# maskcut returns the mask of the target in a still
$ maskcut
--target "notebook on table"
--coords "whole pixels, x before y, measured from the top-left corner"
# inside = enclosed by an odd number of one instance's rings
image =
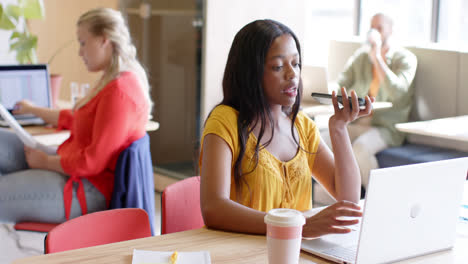
[[[170,264],[174,263],[181,264],[190,264],[194,263],[201,264],[210,264],[211,260],[210,253],[207,251],[183,252],[155,251],[142,250],[134,249],[133,251],[132,264],[154,264],[158,263],[163,264]]]
[[[0,65],[0,103],[11,113],[16,103],[21,100],[26,99],[38,106],[50,108],[51,106],[51,93],[48,69],[47,64],[38,64],[36,65]],[[24,125],[33,125],[44,124],[43,120],[33,115],[13,115],[19,124]],[[9,125],[4,119],[0,118],[0,125],[5,126]]]
[[[468,158],[454,159],[372,170],[370,176],[361,223],[350,233],[343,235],[328,235],[312,240],[303,240],[301,248],[306,251],[338,263],[372,264],[393,262],[453,248],[456,237],[456,229],[468,168]]]

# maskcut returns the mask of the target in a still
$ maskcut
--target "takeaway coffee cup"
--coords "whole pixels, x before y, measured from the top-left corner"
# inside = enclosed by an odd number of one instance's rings
[[[302,235],[302,227],[305,223],[305,218],[300,211],[292,209],[271,209],[264,218],[264,220],[267,225],[267,239],[268,261],[269,264],[283,264],[287,263],[290,264],[299,262],[299,258]]]

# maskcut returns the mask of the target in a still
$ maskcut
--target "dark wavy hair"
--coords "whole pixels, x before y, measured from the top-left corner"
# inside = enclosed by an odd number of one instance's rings
[[[258,153],[260,148],[264,148],[270,144],[274,133],[274,121],[271,115],[269,107],[269,103],[264,93],[264,88],[262,83],[267,52],[275,39],[280,36],[287,34],[294,38],[299,55],[300,61],[302,63],[301,51],[299,42],[296,36],[291,29],[279,22],[267,19],[253,21],[242,28],[236,35],[234,39],[229,53],[222,83],[224,96],[223,101],[219,104],[230,106],[238,111],[238,136],[240,144],[240,150],[239,155],[234,165],[234,181],[239,195],[243,179],[243,175],[250,172],[242,172],[241,165],[245,152],[246,143],[249,135],[260,121],[260,130],[256,147],[255,148],[255,165],[252,170],[253,171],[258,164]],[[294,123],[299,109],[302,96],[302,81],[299,81],[298,94],[292,107],[283,107],[283,111],[291,117],[292,121],[291,129],[294,141],[299,145],[294,133]],[[260,147],[260,143],[265,131],[265,124],[270,123],[272,137],[264,144]]]

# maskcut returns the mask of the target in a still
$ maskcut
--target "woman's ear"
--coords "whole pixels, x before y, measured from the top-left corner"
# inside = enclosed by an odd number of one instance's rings
[[[111,54],[114,48],[114,46],[112,42],[109,38],[105,37],[102,38],[101,47],[103,48],[110,51]]]
[[[102,46],[106,46],[111,44],[111,42],[106,36],[102,36],[101,46],[102,44]]]

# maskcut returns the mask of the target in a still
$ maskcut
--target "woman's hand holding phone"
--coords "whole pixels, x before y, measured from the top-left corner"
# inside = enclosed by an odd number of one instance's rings
[[[343,100],[342,103],[343,107],[340,108],[337,95],[335,91],[332,92],[332,100],[335,114],[331,117],[330,122],[336,122],[341,123],[342,121],[345,125],[355,120],[360,117],[369,115],[372,110],[372,104],[375,100],[375,98],[367,96],[365,98],[365,108],[360,110],[359,106],[359,102],[358,97],[354,89],[350,94],[350,100]],[[341,91],[343,98],[349,98],[346,89],[342,86]]]
[[[332,104],[332,95],[328,94],[320,93],[312,93],[312,96],[318,101],[323,104]],[[358,101],[359,109],[365,109],[367,103],[365,98],[358,98]],[[340,109],[343,105],[343,96],[339,95],[338,94],[337,99],[340,104]],[[349,96],[348,99],[351,109],[353,109],[352,98],[353,97]]]

